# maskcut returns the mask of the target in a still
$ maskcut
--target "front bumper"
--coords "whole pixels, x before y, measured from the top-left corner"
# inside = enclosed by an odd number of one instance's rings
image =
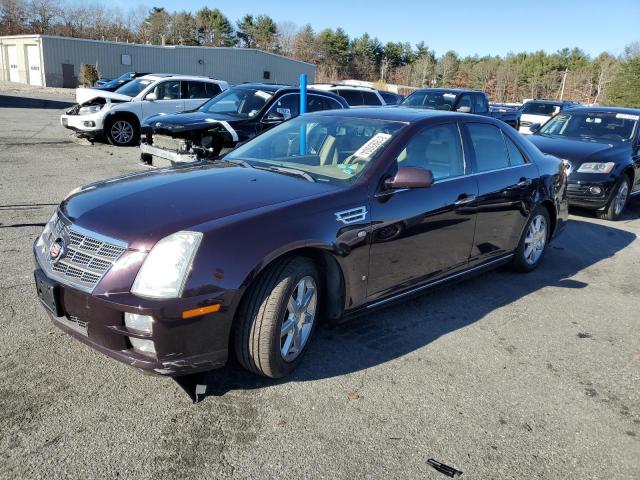
[[[41,301],[46,312],[57,327],[87,345],[117,360],[151,374],[178,376],[218,368],[226,365],[233,312],[226,292],[179,299],[161,300],[144,299],[127,292],[96,295],[56,282],[61,315],[57,316]],[[124,312],[153,316],[153,330],[150,335],[133,333],[127,330],[124,321]],[[223,307],[218,312],[186,320],[180,318],[183,311],[208,305],[219,302]],[[153,340],[156,356],[141,354],[133,349],[129,337]],[[43,270],[39,264],[36,255],[36,267],[39,274],[54,282]]]
[[[570,205],[590,209],[602,209],[607,207],[615,185],[615,181],[609,178],[601,181],[587,180],[578,180],[569,178],[567,193],[568,200]]]
[[[83,133],[93,135],[99,135],[103,133],[104,125],[104,115],[101,111],[96,113],[88,115],[83,115],[65,114],[61,115],[60,120],[61,125],[69,129],[79,133]]]
[[[198,161],[198,156],[193,153],[180,153],[146,144],[147,143],[140,143],[141,152],[144,154],[153,155],[151,156],[168,160],[174,163],[190,163]]]

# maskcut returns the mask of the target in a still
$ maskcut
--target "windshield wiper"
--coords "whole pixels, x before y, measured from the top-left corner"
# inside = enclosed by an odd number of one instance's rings
[[[253,167],[255,168],[270,171],[287,175],[292,176],[300,177],[305,179],[311,182],[315,182],[316,181],[312,176],[305,172],[301,170],[293,168],[288,167],[274,166],[261,166],[259,167]]]
[[[245,161],[240,159],[227,159],[224,157],[219,157],[214,160],[215,161],[227,162],[235,164],[248,168],[257,168]]]

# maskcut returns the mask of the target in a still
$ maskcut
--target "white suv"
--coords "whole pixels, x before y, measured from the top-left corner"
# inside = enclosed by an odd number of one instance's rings
[[[227,82],[204,77],[161,74],[151,74],[135,79],[112,92],[83,88],[77,89],[76,100],[78,104],[61,116],[61,124],[65,127],[82,134],[89,136],[105,135],[109,142],[118,146],[126,146],[138,144],[140,136],[140,126],[143,120],[150,116],[163,113],[169,114],[194,109],[210,98],[229,88]]]
[[[344,84],[312,84],[307,88],[318,90],[328,91],[342,97],[346,100],[350,107],[367,106],[385,106],[386,102],[377,90],[369,87],[348,85]]]

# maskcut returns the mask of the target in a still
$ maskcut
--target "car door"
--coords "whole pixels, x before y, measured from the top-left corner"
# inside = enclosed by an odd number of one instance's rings
[[[258,131],[263,131],[281,123],[284,121],[299,115],[299,111],[300,97],[298,93],[287,93],[274,100],[272,104],[264,114],[258,125]]]
[[[478,182],[478,197],[472,205],[477,209],[477,222],[475,238],[470,260],[473,263],[509,253],[516,248],[529,214],[537,186],[538,170],[535,164],[531,163],[505,130],[495,125],[488,123],[465,122],[464,126],[471,149],[474,174]]]
[[[474,210],[467,208],[467,204],[475,198],[478,192],[476,178],[467,174],[468,168],[459,128],[456,122],[427,126],[415,134],[396,158],[394,168],[419,167],[431,170],[434,176],[434,184],[429,188],[421,188],[393,191],[388,194],[380,192],[370,200],[372,225],[370,257],[370,273],[367,287],[369,300],[374,300],[444,276],[466,266],[472,248],[476,218]]]
[[[184,112],[184,101],[181,92],[181,81],[177,80],[166,80],[159,83],[148,92],[143,99],[142,110],[142,115],[143,119],[156,114],[165,113],[170,114]],[[154,99],[148,98],[150,93],[155,95]]]

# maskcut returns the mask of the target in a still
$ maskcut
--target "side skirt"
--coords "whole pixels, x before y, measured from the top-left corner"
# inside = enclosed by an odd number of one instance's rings
[[[468,278],[496,268],[507,263],[514,257],[515,253],[510,253],[476,266],[427,283],[373,302],[367,304],[352,311],[345,313],[342,319],[345,321],[353,317],[361,315],[377,308],[383,307],[409,297],[431,289]]]

